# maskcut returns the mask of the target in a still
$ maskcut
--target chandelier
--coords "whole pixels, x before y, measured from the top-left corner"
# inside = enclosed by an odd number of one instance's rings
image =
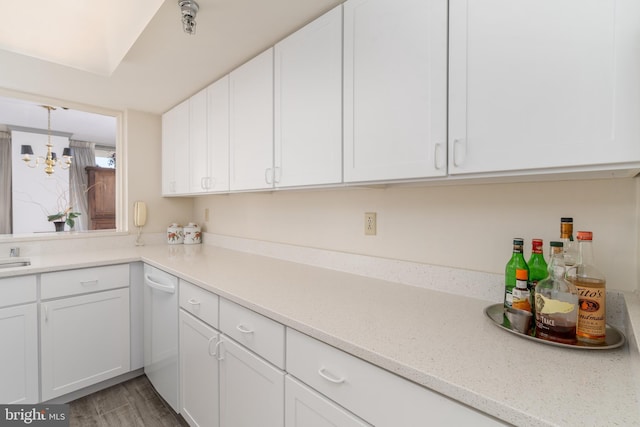
[[[41,106],[48,110],[48,120],[47,133],[48,137],[46,157],[38,156],[32,159],[30,156],[34,154],[31,145],[21,145],[21,151],[22,159],[28,167],[34,168],[41,164],[45,165],[44,171],[49,175],[54,174],[54,168],[58,162],[56,153],[52,151],[53,144],[51,142],[51,110],[55,110],[57,108],[51,106],[43,105]],[[72,162],[72,155],[70,147],[63,148],[63,159],[60,167],[65,170],[69,168]]]

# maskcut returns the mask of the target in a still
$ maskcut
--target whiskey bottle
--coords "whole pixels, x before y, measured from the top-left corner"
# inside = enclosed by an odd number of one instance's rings
[[[567,274],[568,279],[576,286],[579,298],[579,308],[577,328],[577,340],[593,344],[601,344],[605,343],[606,321],[606,278],[594,265],[594,259],[592,245],[592,232],[580,230],[577,234],[578,244],[578,263],[574,268],[569,270]]]
[[[513,238],[513,253],[505,268],[505,291],[504,306],[508,308],[512,307],[513,297],[513,290],[516,285],[516,270],[519,269],[526,270],[528,276],[529,269],[523,255],[523,238]]]
[[[563,250],[565,262],[565,266],[569,268],[575,265],[577,261],[578,253],[577,243],[574,239],[573,234],[573,217],[561,217],[560,238],[563,245]]]
[[[536,319],[535,336],[542,339],[567,344],[573,344],[577,343],[576,334],[576,328],[578,312],[578,296],[575,286],[565,279],[565,270],[564,257],[562,252],[563,246],[562,242],[551,242],[551,258],[548,271],[549,275],[546,279],[539,281],[535,289],[535,313]]]

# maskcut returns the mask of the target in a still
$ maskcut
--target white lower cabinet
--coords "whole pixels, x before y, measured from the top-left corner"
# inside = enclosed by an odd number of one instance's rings
[[[0,341],[3,347],[0,353],[0,398],[0,404],[19,404],[38,403],[38,364],[37,305],[33,303],[18,306],[0,309]]]
[[[285,427],[366,427],[370,425],[347,411],[320,394],[296,380],[288,374],[285,381]]]
[[[180,337],[180,372],[181,414],[190,426],[219,427],[219,390],[218,386],[219,376],[218,360],[216,352],[219,334],[216,330],[183,310],[180,310],[180,323],[179,327]]]
[[[2,346],[0,353],[0,404],[29,404],[38,402],[38,336],[37,313],[37,279],[35,275],[27,275],[0,279],[0,342]]]
[[[339,350],[291,329],[287,329],[287,372],[368,422],[378,427],[412,427],[425,425],[438,426],[464,425],[483,426],[505,425],[497,420],[457,402],[375,366]]]
[[[271,427],[284,426],[284,373],[248,350],[223,335],[219,348],[220,370],[220,427]]]
[[[128,372],[130,367],[129,288],[117,289],[42,302],[40,311],[41,349],[42,400],[45,401],[119,375]]]

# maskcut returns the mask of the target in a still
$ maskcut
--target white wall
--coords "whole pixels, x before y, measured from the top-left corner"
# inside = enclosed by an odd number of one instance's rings
[[[220,234],[433,264],[501,274],[511,253],[513,236],[526,238],[526,255],[528,259],[532,237],[544,238],[546,254],[549,241],[559,237],[560,217],[574,216],[575,230],[590,230],[594,232],[594,242],[598,264],[607,276],[610,289],[635,290],[638,285],[638,196],[638,178],[552,182],[409,187],[392,186],[387,188],[268,192],[210,196],[194,199],[194,219],[204,224],[206,231]],[[364,236],[364,212],[377,211],[378,236]],[[204,222],[204,208],[210,208],[210,222]]]

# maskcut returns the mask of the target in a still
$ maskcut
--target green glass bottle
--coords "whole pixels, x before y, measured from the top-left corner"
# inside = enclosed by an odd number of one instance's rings
[[[532,252],[529,261],[527,262],[529,269],[529,281],[528,288],[533,292],[537,283],[541,280],[545,279],[548,275],[548,267],[543,255],[543,239],[532,239]]]
[[[513,290],[516,285],[516,270],[521,269],[526,270],[529,275],[529,268],[523,256],[523,238],[513,238],[513,253],[511,258],[505,268],[505,291],[504,306],[508,308],[512,307],[513,298],[512,294]]]
[[[548,266],[543,254],[543,239],[532,239],[532,252],[528,264],[530,272],[529,274],[528,287],[531,297],[531,303],[532,311],[535,320],[535,303],[534,299],[535,293],[535,288],[538,282],[548,277]],[[535,322],[532,322],[532,329],[535,330]]]

